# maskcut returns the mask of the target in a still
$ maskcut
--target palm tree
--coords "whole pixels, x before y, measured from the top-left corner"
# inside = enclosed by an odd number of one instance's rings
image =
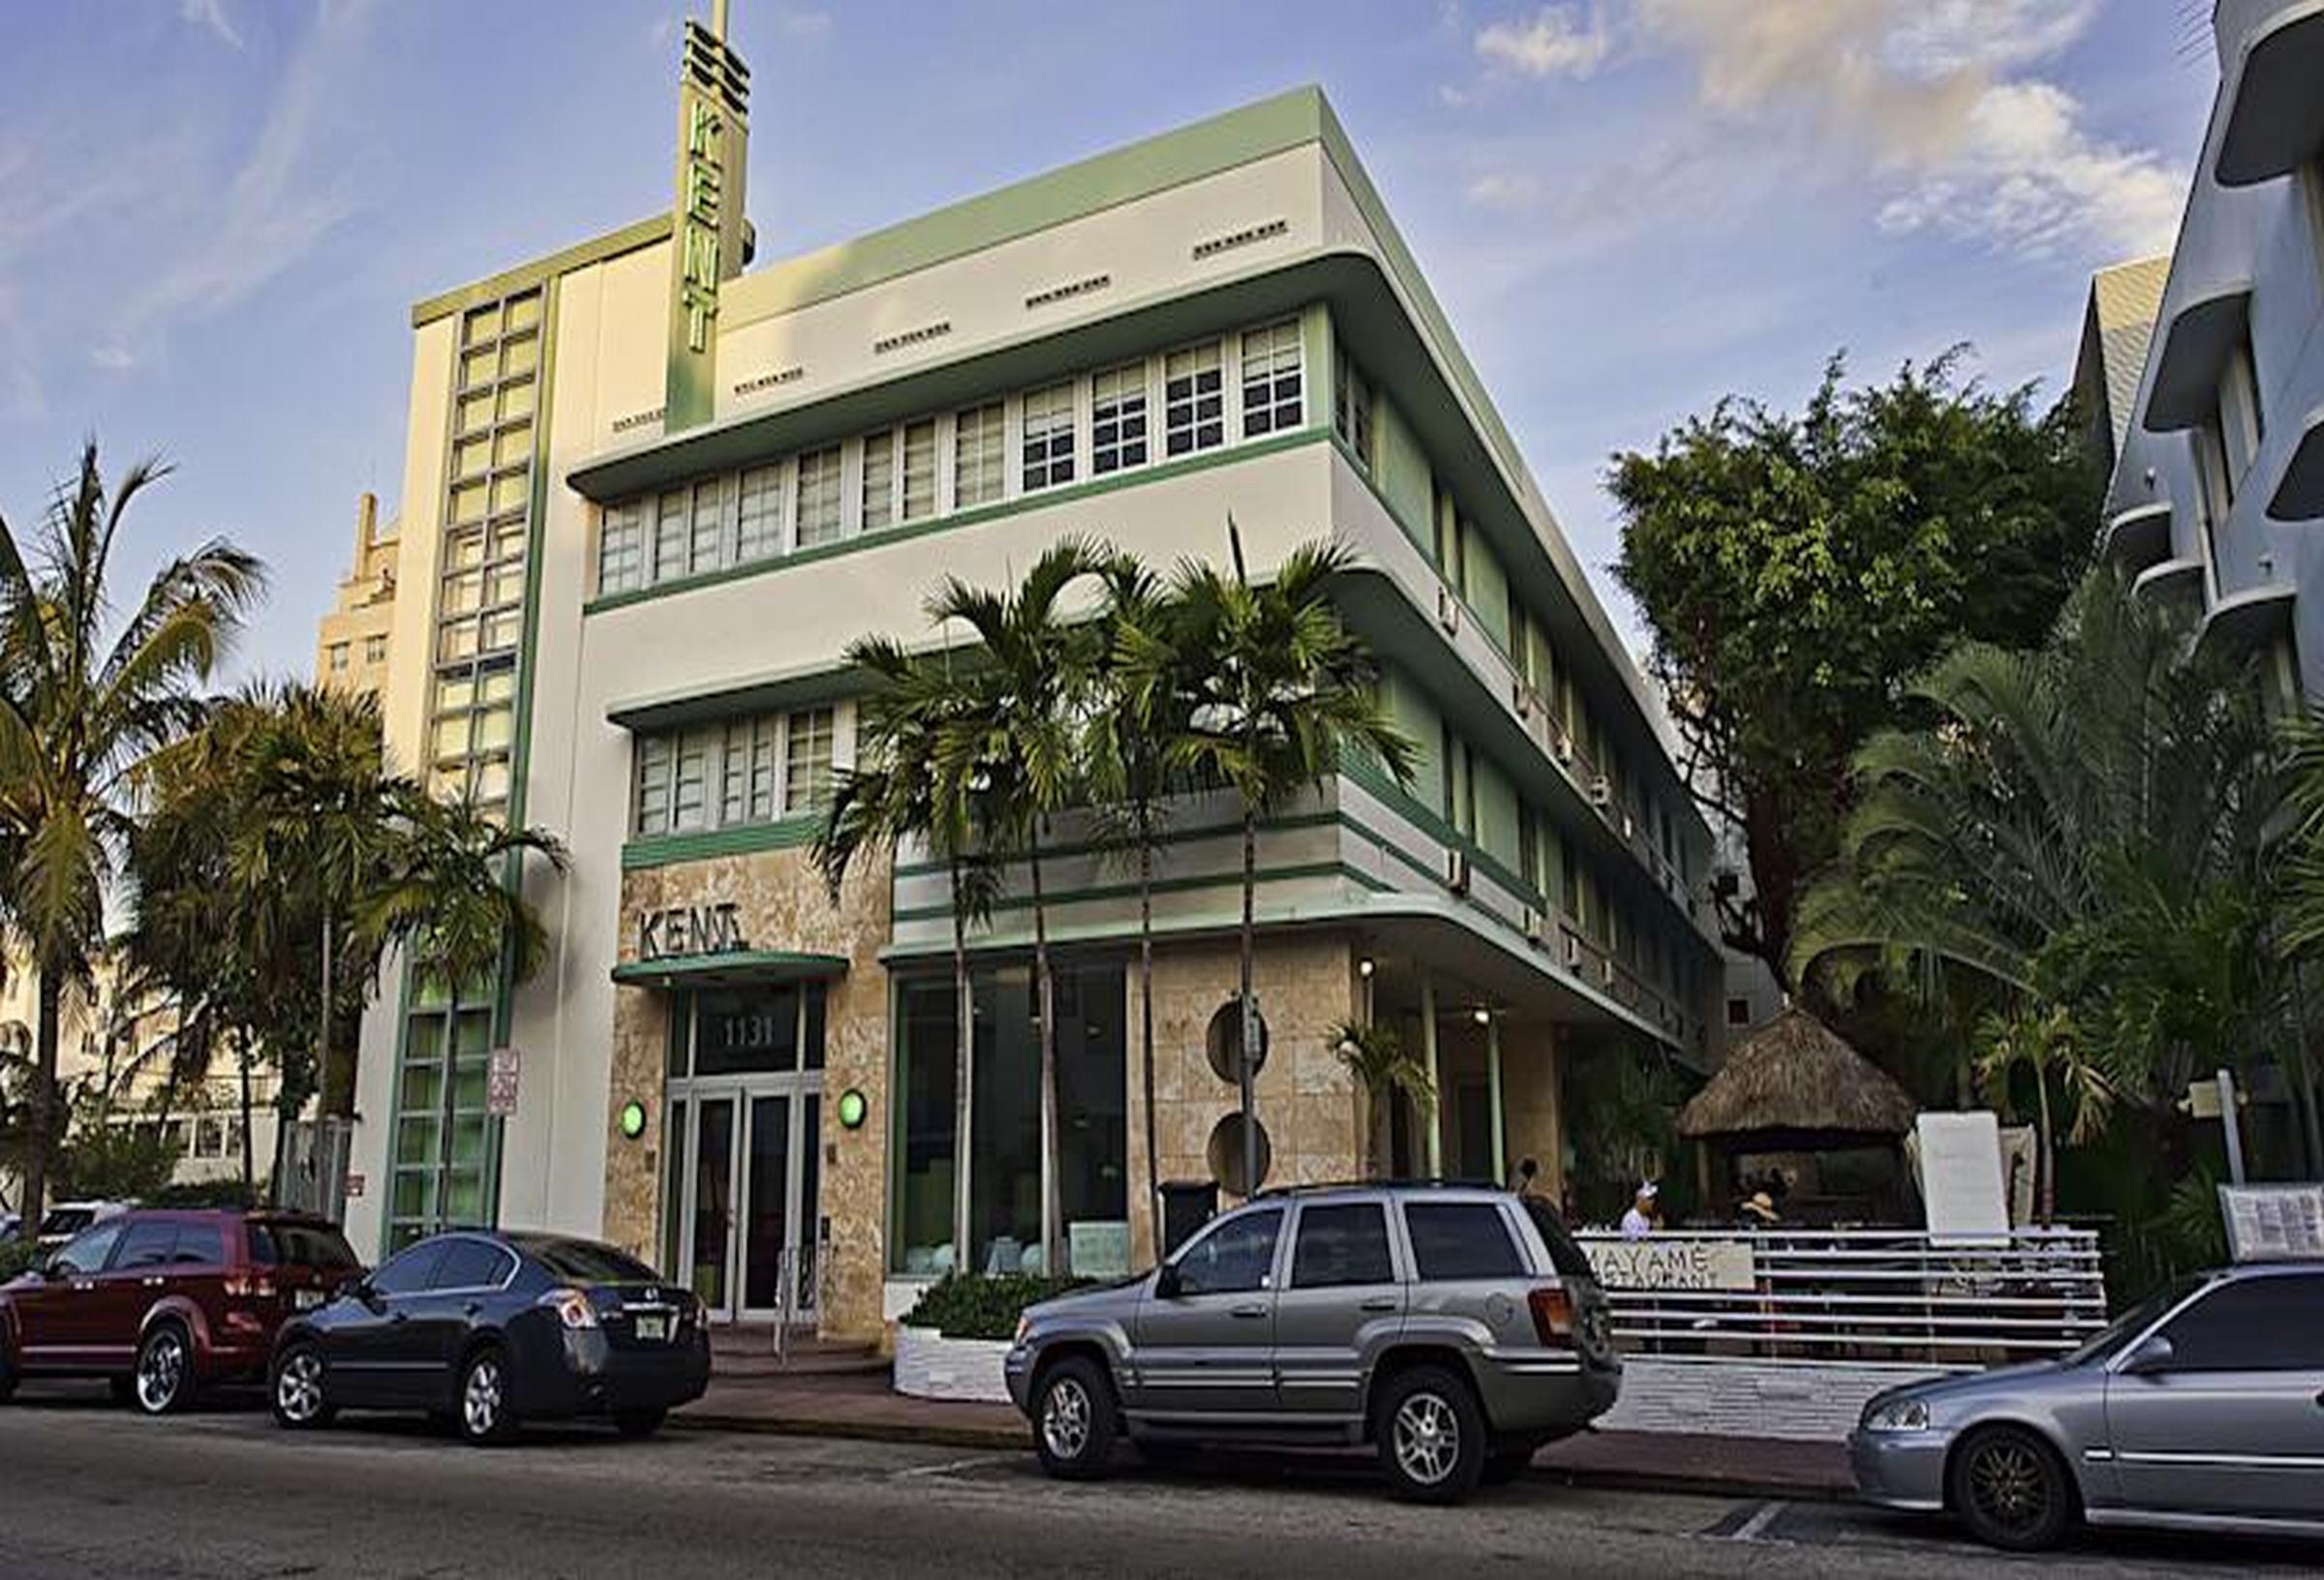
[[[1238,1069],[1245,1195],[1260,1187],[1253,1078],[1260,1042],[1260,1018],[1254,994],[1256,843],[1258,822],[1290,796],[1327,781],[1351,750],[1376,756],[1400,784],[1410,780],[1417,747],[1390,719],[1377,692],[1378,667],[1365,642],[1346,628],[1329,595],[1331,579],[1355,565],[1354,551],[1336,542],[1314,542],[1293,549],[1269,582],[1254,585],[1245,572],[1239,536],[1229,520],[1232,576],[1207,562],[1184,561],[1172,577],[1170,595],[1177,608],[1177,652],[1206,655],[1192,677],[1186,730],[1170,744],[1170,768],[1195,780],[1226,786],[1239,802],[1242,839],[1238,998],[1241,1029]],[[1141,651],[1138,667],[1150,678],[1164,659],[1158,651]]]
[[[2056,1150],[2050,1085],[2055,1075],[2074,1099],[2074,1118],[2066,1140],[2080,1146],[2102,1132],[2115,1091],[2097,1065],[2083,1055],[2079,1031],[2064,1007],[2021,1005],[2008,1013],[1990,1012],[1978,1025],[1976,1072],[1997,1107],[2007,1108],[2012,1077],[2021,1067],[2032,1074],[2036,1093],[2037,1157],[2037,1219],[2045,1225],[2053,1221],[2056,1211]]]
[[[963,693],[944,665],[911,654],[888,638],[865,637],[849,645],[848,661],[872,677],[874,687],[857,703],[856,760],[841,772],[810,852],[836,904],[849,866],[866,850],[896,851],[900,844],[921,840],[945,863],[951,899],[956,1029],[955,1144],[961,1166],[954,1170],[954,1270],[969,1266],[970,1206],[968,1157],[971,1133],[973,1067],[973,989],[965,939],[970,923],[988,920],[996,890],[995,869],[974,843],[976,799],[963,783],[944,774],[937,743],[963,705]]]
[[[1086,730],[1085,760],[1098,826],[1111,847],[1130,851],[1138,873],[1140,927],[1140,1044],[1148,1203],[1156,1226],[1161,1223],[1155,1101],[1152,893],[1157,849],[1167,817],[1172,745],[1185,731],[1192,689],[1190,669],[1202,656],[1179,643],[1174,610],[1155,575],[1132,555],[1118,555],[1102,572],[1106,592],[1100,660]]]
[[[152,754],[196,727],[206,710],[199,693],[264,585],[259,561],[220,539],[162,565],[126,618],[115,623],[107,581],[127,507],[165,469],[152,461],[134,465],[108,494],[93,441],[84,446],[76,477],[60,491],[29,546],[0,520],[0,901],[40,973],[24,1211],[35,1222],[43,1207],[55,1129],[59,1005],[66,986],[87,982],[92,955],[104,942],[104,897],[123,867],[141,772]]]
[[[1361,1086],[1366,1099],[1367,1164],[1375,1177],[1385,1177],[1393,1170],[1391,1116],[1399,1095],[1412,1104],[1417,1114],[1424,1120],[1433,1112],[1437,1095],[1424,1062],[1406,1048],[1392,1024],[1347,1021],[1335,1028],[1329,1038],[1335,1056]]]
[[[938,732],[940,776],[978,798],[992,814],[983,832],[993,856],[1021,853],[1026,861],[1034,927],[1034,972],[1040,1048],[1043,1267],[1054,1274],[1063,1268],[1054,978],[1049,945],[1041,852],[1050,817],[1079,799],[1084,785],[1079,753],[1085,685],[1094,658],[1095,627],[1068,620],[1064,602],[1075,583],[1099,573],[1115,558],[1110,550],[1086,538],[1068,536],[1050,546],[1013,590],[994,593],[948,576],[928,601],[928,614],[940,625],[957,620],[971,629],[979,646],[957,670],[964,705]]]

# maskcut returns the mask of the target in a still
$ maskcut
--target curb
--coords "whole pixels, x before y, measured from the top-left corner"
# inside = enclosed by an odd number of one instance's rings
[[[979,1449],[1030,1451],[1030,1429],[946,1424],[903,1424],[843,1420],[817,1415],[754,1414],[742,1416],[684,1410],[669,1416],[670,1428],[699,1432],[885,1442]],[[1850,1489],[1833,1484],[1785,1482],[1747,1476],[1695,1476],[1665,1472],[1573,1467],[1551,1463],[1535,1465],[1534,1474],[1575,1488],[1719,1498],[1781,1500],[1798,1503],[1839,1503],[1852,1500]]]

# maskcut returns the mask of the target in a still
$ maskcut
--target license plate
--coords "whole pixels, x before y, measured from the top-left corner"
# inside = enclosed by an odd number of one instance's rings
[[[321,1290],[301,1289],[293,1291],[293,1306],[295,1310],[304,1311],[319,1308],[322,1303],[323,1297]]]
[[[669,1319],[664,1315],[641,1316],[635,1318],[635,1331],[637,1338],[643,1341],[662,1341],[667,1339],[669,1331]]]

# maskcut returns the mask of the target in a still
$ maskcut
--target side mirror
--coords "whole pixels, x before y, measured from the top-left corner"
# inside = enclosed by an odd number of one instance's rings
[[[2150,1376],[2169,1371],[2175,1354],[2175,1347],[2167,1336],[2156,1332],[2142,1341],[2127,1354],[2120,1369],[2125,1376]]]
[[[1164,1263],[1156,1271],[1153,1293],[1157,1299],[1174,1300],[1179,1298],[1182,1292],[1182,1284],[1178,1269],[1174,1263]]]

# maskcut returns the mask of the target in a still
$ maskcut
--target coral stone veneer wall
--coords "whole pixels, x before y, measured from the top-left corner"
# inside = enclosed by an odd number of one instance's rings
[[[890,875],[885,860],[868,858],[851,873],[836,907],[803,850],[785,850],[718,858],[628,872],[622,883],[622,959],[634,958],[637,914],[660,907],[735,903],[742,934],[751,950],[835,955],[850,962],[827,987],[820,1212],[830,1221],[831,1241],[820,1280],[820,1328],[828,1336],[871,1338],[880,1333],[889,994],[887,973],[876,957],[889,933]],[[657,1261],[661,1181],[665,1170],[662,1098],[671,995],[655,988],[619,988],[607,1119],[609,1135],[604,1232],[609,1239]],[[852,1087],[864,1091],[871,1118],[859,1130],[844,1131],[837,1120],[838,1096]],[[631,1098],[646,1104],[650,1116],[646,1134],[633,1142],[618,1135],[619,1109]]]

